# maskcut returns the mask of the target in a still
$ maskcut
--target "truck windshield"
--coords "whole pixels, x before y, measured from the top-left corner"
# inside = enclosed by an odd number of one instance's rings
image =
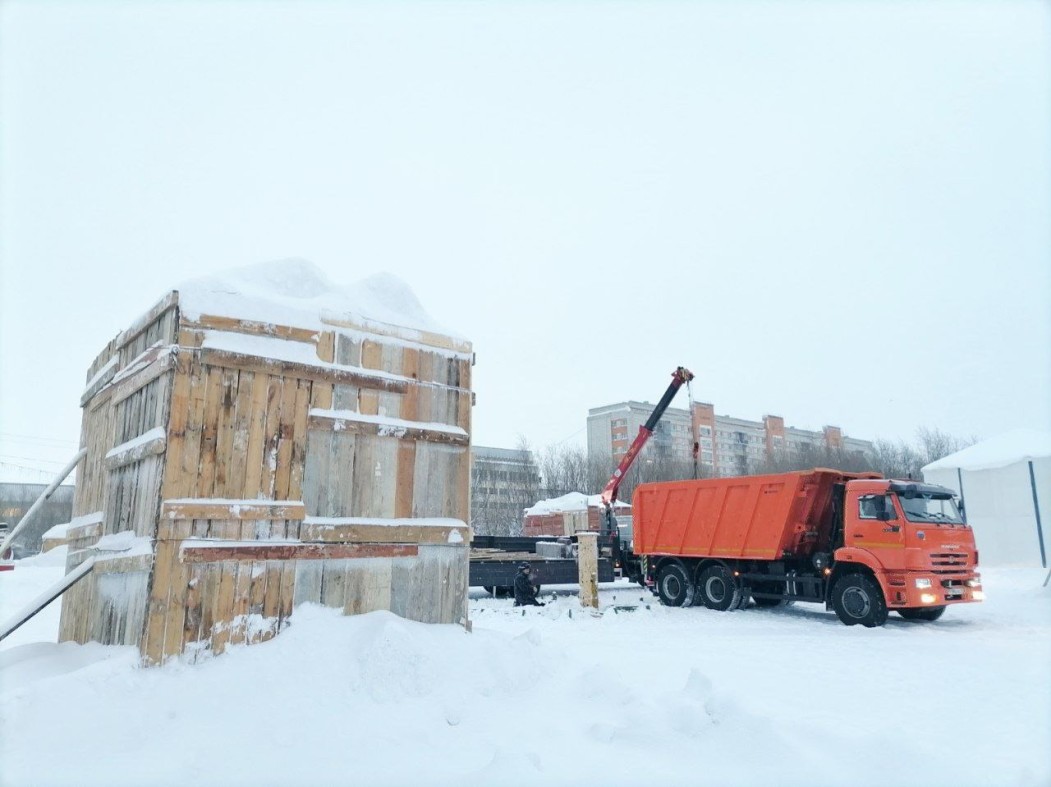
[[[907,521],[942,524],[964,524],[953,499],[948,497],[925,494],[919,494],[910,498],[898,496]]]

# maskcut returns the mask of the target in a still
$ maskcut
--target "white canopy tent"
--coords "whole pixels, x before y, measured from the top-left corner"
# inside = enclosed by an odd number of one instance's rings
[[[981,563],[990,566],[1047,566],[1051,553],[1048,529],[1051,525],[1051,431],[1033,430],[1016,430],[978,443],[927,465],[922,470],[925,481],[952,488],[960,494],[964,502],[967,520],[974,530]]]

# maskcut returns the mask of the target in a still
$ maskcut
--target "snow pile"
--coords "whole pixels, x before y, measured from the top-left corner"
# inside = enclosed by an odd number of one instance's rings
[[[585,511],[589,508],[600,507],[602,503],[600,495],[588,495],[578,492],[571,492],[559,497],[540,501],[525,510],[525,515],[542,515],[571,512]],[[631,507],[626,503],[616,501],[614,508],[626,508]]]
[[[46,552],[41,553],[15,561],[15,564],[18,569],[29,567],[38,568],[44,568],[61,567],[64,571],[68,550],[68,545],[62,545]],[[57,526],[51,530],[61,527],[68,527],[68,524],[63,526]]]
[[[139,669],[135,649],[48,643],[40,630],[26,634],[37,618],[0,644],[0,783],[63,785],[254,785],[267,784],[458,785],[618,785],[698,783],[803,785],[964,784],[1046,784],[1051,778],[1051,717],[1051,591],[1040,591],[1043,572],[1002,572],[987,575],[988,603],[953,607],[937,625],[912,624],[894,616],[883,629],[847,628],[818,606],[727,613],[659,607],[643,589],[624,583],[602,587],[600,615],[587,614],[569,594],[524,611],[472,591],[474,630],[412,623],[384,611],[350,618],[318,606],[298,606],[288,629],[272,640],[191,666],[177,661],[158,669]],[[0,612],[13,603],[44,568],[0,574]],[[57,603],[41,614],[57,627]]]
[[[358,323],[371,322],[422,330],[450,336],[449,332],[430,318],[408,285],[394,275],[386,273],[377,274],[350,285],[336,285],[313,263],[298,258],[252,265],[185,282],[178,287],[180,307],[185,315],[194,319],[206,314],[319,330],[323,327],[322,319],[349,320]]]
[[[922,471],[945,469],[975,470],[999,468],[1016,462],[1051,457],[1051,431],[1026,429],[1019,429],[982,441],[922,467]]]

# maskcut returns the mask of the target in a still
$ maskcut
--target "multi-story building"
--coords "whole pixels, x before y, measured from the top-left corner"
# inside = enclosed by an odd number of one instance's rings
[[[646,452],[653,458],[691,461],[695,428],[699,447],[699,461],[711,475],[729,476],[749,473],[772,457],[803,452],[808,449],[830,449],[851,454],[866,454],[872,451],[872,442],[844,436],[840,427],[826,426],[819,432],[785,426],[783,417],[767,415],[760,422],[715,413],[711,403],[693,402],[690,410],[669,407],[657,426]],[[655,407],[647,402],[628,401],[588,410],[587,427],[588,452],[591,457],[609,457],[613,463],[620,460]]]
[[[505,534],[516,533],[521,525],[522,513],[525,508],[535,503],[539,494],[540,480],[539,470],[530,451],[522,450],[474,446],[470,449],[472,454],[471,485],[471,525],[475,532],[482,534]]]

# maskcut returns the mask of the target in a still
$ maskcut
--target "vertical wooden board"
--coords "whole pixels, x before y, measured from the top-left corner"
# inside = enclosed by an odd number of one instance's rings
[[[328,475],[321,482],[327,486],[329,516],[353,516],[356,501],[354,483],[354,475],[359,464],[368,461],[368,457],[359,456],[359,436],[347,433],[333,433],[331,438],[332,450]]]
[[[336,335],[335,331],[326,331],[320,333],[317,338],[317,345],[316,350],[319,360],[330,363],[335,360]]]
[[[247,422],[247,440],[245,446],[245,478],[242,490],[243,499],[255,499],[260,496],[261,488],[265,438],[264,433],[267,411],[269,378],[266,374],[259,372],[253,375],[251,389],[250,409]]]
[[[462,518],[464,505],[461,501],[465,494],[460,490],[461,463],[469,466],[469,456],[465,447],[425,443],[417,443],[413,498],[413,516],[420,518],[441,517]]]
[[[204,412],[202,426],[198,476],[195,485],[195,491],[192,497],[211,497],[215,486],[216,460],[216,451],[222,393],[222,369],[205,367],[208,371],[205,391]]]
[[[166,541],[157,541],[155,553],[153,574],[150,583],[149,601],[147,609],[147,619],[144,631],[144,642],[140,647],[140,652],[148,664],[159,664],[163,660],[165,640],[165,628],[168,618],[169,598],[172,591],[172,577],[178,558],[178,542]]]
[[[282,561],[271,560],[264,563],[265,575],[263,579],[263,596],[259,613],[266,618],[273,618],[278,616],[280,611],[282,587]],[[283,561],[290,563],[295,561]]]
[[[340,332],[337,337],[336,348],[336,363],[341,365],[359,367],[363,365],[362,361],[361,342]]]
[[[302,499],[308,416],[311,384],[309,380],[299,380],[295,397],[292,425],[292,443],[290,461],[290,474],[287,498],[293,500]]]
[[[353,460],[350,513],[342,516],[380,517],[389,518],[394,516],[397,489],[398,457],[398,438],[366,435],[358,435]]]
[[[234,587],[234,597],[231,615],[228,621],[230,645],[243,644],[247,641],[247,628],[250,603],[251,584],[254,571],[254,563],[250,561],[238,561],[233,564],[236,569],[236,577]]]
[[[471,457],[469,448],[460,446],[454,472],[455,484],[450,509],[450,516],[467,523],[471,523],[471,494],[470,490],[471,480]]]
[[[226,459],[228,466],[226,474],[225,496],[234,499],[245,498],[245,488],[247,473],[248,455],[247,451],[250,427],[253,411],[256,373],[248,371],[241,371],[238,377],[232,428],[232,440]]]
[[[321,596],[322,574],[325,561],[321,560],[295,560],[294,590],[294,605],[298,606],[303,603],[320,603]]]
[[[324,606],[343,608],[345,603],[347,564],[354,561],[344,560],[325,560],[323,563],[321,583],[320,601]]]
[[[403,617],[421,622],[436,622],[439,616],[441,591],[438,562],[431,553],[422,548],[417,558],[402,558],[392,560],[390,611]]]
[[[331,516],[330,495],[331,485],[329,476],[333,444],[334,433],[320,430],[312,430],[307,434],[302,491],[302,497],[307,514],[311,516]]]
[[[292,613],[296,589],[297,574],[296,561],[282,561],[280,565],[281,571],[281,578],[280,585],[281,589],[280,600],[280,605],[278,613],[279,629]]]
[[[377,391],[361,388],[359,391],[357,407],[358,412],[365,415],[379,415],[379,394]]]
[[[280,439],[280,427],[283,380],[279,377],[271,375],[268,382],[266,412],[263,433],[264,437],[263,454],[261,458],[261,481],[259,490],[260,498],[275,499],[276,475],[278,456],[278,447]]]
[[[232,464],[232,455],[234,423],[238,390],[239,372],[235,369],[222,369],[219,409],[216,429],[217,435],[215,453],[215,482],[210,496],[221,498],[236,498],[238,492],[229,489],[228,480]]]
[[[196,662],[199,654],[194,645],[199,638],[203,612],[202,594],[207,564],[194,564],[189,566],[187,587],[185,599],[185,614],[182,639],[182,649],[185,653],[190,648],[189,658],[192,662]]]
[[[183,428],[182,444],[179,457],[167,453],[162,496],[165,499],[191,497],[195,495],[201,460],[201,443],[204,418],[206,385],[207,377],[203,375],[199,360],[190,356],[184,370],[182,364],[185,357],[181,355],[179,368],[176,373],[185,378],[188,391],[185,406],[185,421]]]
[[[230,622],[233,616],[234,599],[237,576],[237,565],[235,561],[224,561],[219,564],[221,568],[217,590],[212,607],[211,620],[211,644],[213,654],[218,655],[224,651],[230,639]]]
[[[333,405],[333,384],[316,381],[312,385],[310,407],[320,409],[331,409]],[[356,391],[355,393],[355,402],[356,400]]]
[[[355,386],[343,384],[338,384],[333,387],[332,405],[333,409],[357,411],[360,392],[359,388]]]
[[[208,653],[213,652],[212,644],[215,610],[222,577],[222,563],[206,563],[201,565],[203,569],[203,578],[201,588],[201,617],[200,622],[194,643],[198,659]]]
[[[397,444],[397,465],[394,516],[398,518],[406,518],[411,517],[413,508],[416,443],[411,440],[399,440]]]
[[[380,392],[377,396],[377,405],[378,415],[393,418],[404,418],[402,407],[403,398],[402,394],[391,392]]]
[[[471,431],[471,419],[472,413],[471,394],[467,391],[454,393],[456,399],[457,407],[456,417],[454,423],[469,434]]]
[[[417,361],[417,371],[418,379],[422,382],[430,383],[435,382],[435,361],[437,357],[435,353],[431,351],[420,351]]]
[[[180,654],[182,650],[186,609],[186,598],[189,582],[189,565],[181,562],[177,556],[183,540],[188,537],[192,526],[192,520],[179,520],[174,530],[176,540],[170,542],[173,554],[171,568],[169,575],[170,589],[166,614],[163,654],[164,658]]]
[[[129,646],[139,647],[145,626],[149,589],[149,571],[139,571],[129,575],[127,586],[128,603],[123,636],[119,644]]]
[[[283,500],[289,499],[289,494],[296,414],[297,394],[299,390],[299,382],[296,378],[286,377],[283,382],[281,402],[280,424],[278,434],[277,464],[275,474],[274,499]]]
[[[348,561],[350,565],[347,572],[345,593],[346,601],[344,608],[345,614],[359,614],[379,610],[389,610],[391,604],[392,558],[368,558]]]
[[[268,580],[270,580],[270,563],[275,561],[253,561],[251,565],[248,608],[247,614],[264,616],[264,609]]]

